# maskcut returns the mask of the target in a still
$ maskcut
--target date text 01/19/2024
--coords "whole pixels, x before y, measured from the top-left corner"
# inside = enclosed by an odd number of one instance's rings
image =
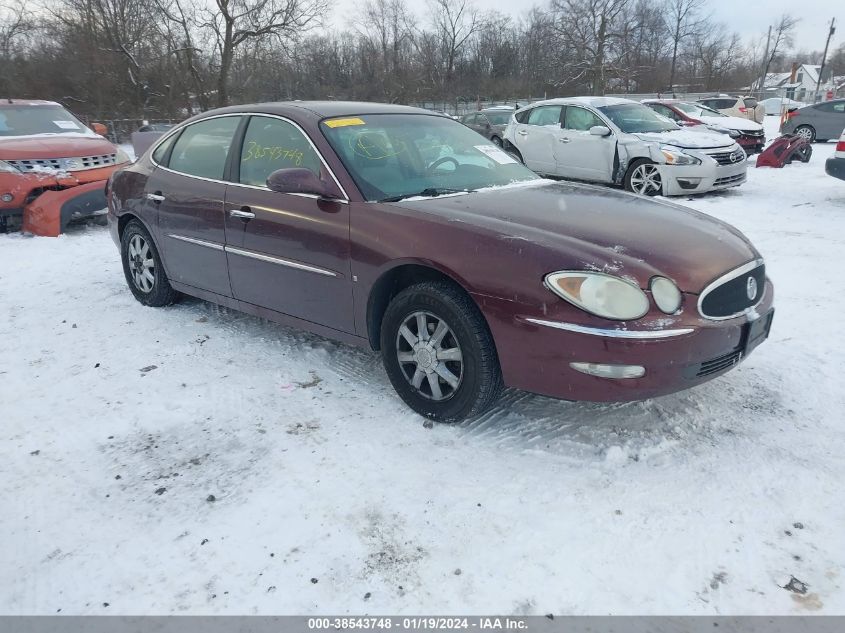
[[[386,630],[394,629],[401,630],[527,630],[527,623],[524,619],[509,617],[502,618],[498,617],[410,617],[394,618],[387,616],[380,617],[358,617],[308,618],[308,630],[319,630],[357,629]]]

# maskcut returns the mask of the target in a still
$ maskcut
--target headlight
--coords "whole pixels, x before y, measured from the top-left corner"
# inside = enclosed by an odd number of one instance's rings
[[[660,150],[664,157],[667,165],[693,165],[702,164],[700,159],[683,152],[677,148],[666,146],[662,146]]]
[[[727,131],[729,132],[728,133],[731,138],[737,138],[740,136],[740,132],[736,130],[731,129]]]
[[[131,162],[132,159],[130,157],[125,151],[118,147],[116,153],[116,163],[119,164],[126,162]]]
[[[563,271],[548,274],[545,278],[545,286],[559,296],[579,308],[600,317],[623,321],[639,319],[649,311],[649,301],[644,292],[633,283],[611,275],[595,272],[573,271]]]
[[[7,163],[1,160],[0,161],[0,172],[11,173],[21,173],[18,169]]]
[[[668,278],[662,277],[654,277],[651,281],[650,288],[655,302],[658,308],[665,313],[670,314],[674,314],[680,307],[682,299],[682,295],[676,284]]]

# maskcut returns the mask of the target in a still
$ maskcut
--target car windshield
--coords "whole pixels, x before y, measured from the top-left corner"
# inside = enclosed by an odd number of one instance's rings
[[[637,103],[626,103],[615,105],[597,108],[625,133],[644,133],[670,131],[681,129],[678,126],[665,117],[658,114],[648,107]]]
[[[506,111],[502,112],[483,112],[492,125],[506,125],[508,122],[511,115],[511,112]]]
[[[684,102],[675,102],[675,107],[685,113],[695,118],[703,116],[710,117],[727,117],[727,116],[713,109],[703,105]]]
[[[385,201],[417,196],[433,196],[533,180],[538,177],[501,149],[462,124],[444,117],[415,114],[376,114],[327,119],[321,122],[322,131],[367,200],[372,201]]]
[[[73,132],[87,134],[91,134],[87,127],[61,106],[55,105],[2,105],[0,109],[0,136],[23,136],[41,134],[55,134]]]

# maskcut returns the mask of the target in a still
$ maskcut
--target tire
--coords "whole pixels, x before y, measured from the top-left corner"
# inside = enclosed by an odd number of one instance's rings
[[[408,406],[422,416],[440,422],[455,422],[484,412],[496,401],[502,389],[502,378],[494,342],[486,323],[478,308],[464,291],[452,284],[441,282],[424,282],[405,288],[392,299],[383,317],[380,338],[384,367],[395,390]],[[424,337],[419,337],[421,316],[426,326]],[[445,335],[441,331],[441,326],[445,326]],[[439,341],[433,342],[439,334]]]
[[[177,301],[180,295],[171,286],[164,270],[156,245],[143,224],[137,220],[131,220],[124,229],[121,238],[121,257],[126,281],[134,297],[145,306],[160,307],[169,305]]]
[[[657,168],[657,164],[652,161],[645,159],[636,159],[629,167],[625,175],[624,182],[624,187],[627,191],[641,195],[652,196],[658,195],[663,193],[663,186],[662,179]]]
[[[525,162],[521,154],[517,148],[511,143],[507,141],[503,141],[503,150],[511,156],[521,164],[525,166]]]
[[[808,125],[800,125],[793,130],[793,134],[804,137],[808,142],[814,142],[816,139],[816,131],[812,126]]]

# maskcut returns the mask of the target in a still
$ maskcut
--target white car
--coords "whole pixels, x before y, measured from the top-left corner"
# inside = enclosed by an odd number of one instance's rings
[[[537,102],[514,113],[505,131],[505,147],[528,167],[539,174],[624,186],[628,191],[646,195],[682,195],[738,186],[745,181],[747,169],[746,153],[726,134],[695,132],[682,129],[673,122],[641,104],[627,99],[604,97],[571,97]]]
[[[834,155],[828,158],[826,162],[825,169],[827,174],[845,181],[845,130],[843,130],[835,149]]]
[[[784,112],[790,108],[803,107],[805,103],[786,98],[773,97],[765,99],[759,102],[765,109],[765,114],[779,116]]]
[[[762,123],[765,118],[765,107],[759,104],[757,99],[753,97],[744,97],[724,95],[718,95],[718,96],[700,99],[697,101],[708,107],[716,110],[724,114],[752,120],[758,123]]]

